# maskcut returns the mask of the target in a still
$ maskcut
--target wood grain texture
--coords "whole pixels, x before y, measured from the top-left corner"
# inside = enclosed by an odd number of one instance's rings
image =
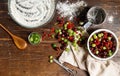
[[[33,46],[28,43],[28,48],[23,51],[18,50],[12,41],[11,37],[3,30],[0,27],[0,76],[68,76],[69,74],[56,64],[55,63],[51,64],[48,62],[49,58],[47,57],[50,55],[54,55],[55,57],[57,52],[53,50],[50,46],[52,44],[42,43],[38,44],[40,45],[34,46]],[[32,32],[34,31],[35,32],[41,33],[44,31],[49,31],[49,28],[52,27],[56,19],[57,15],[58,14],[55,14],[54,19],[43,27],[41,27],[33,29],[27,29],[20,26],[15,22],[12,20],[8,13],[7,5],[7,1],[9,0],[0,0],[0,23],[4,25],[7,28],[13,33],[18,36],[22,37],[24,39],[28,42],[27,39],[28,35]],[[106,20],[106,21],[102,24],[98,26],[93,26],[89,29],[94,28],[106,28],[111,30],[116,33],[117,37],[118,36],[120,42],[120,39],[120,4],[120,0],[98,0],[100,1],[94,0],[85,0],[88,4],[88,6],[98,5],[102,5],[102,7],[104,7],[107,11],[109,16],[113,11],[117,11],[118,13],[118,15],[116,17],[117,23],[115,20],[114,23],[111,23],[107,21],[108,20],[108,16]],[[114,58],[115,61],[119,60],[120,62],[120,49],[119,52]],[[81,76],[90,76],[85,72],[80,70]],[[66,64],[70,67],[78,70],[78,68],[76,68],[68,64]],[[114,7],[111,6],[116,6],[116,10]],[[72,2],[76,0],[70,0]],[[65,0],[60,0],[63,1]],[[49,41],[51,41],[50,39]]]

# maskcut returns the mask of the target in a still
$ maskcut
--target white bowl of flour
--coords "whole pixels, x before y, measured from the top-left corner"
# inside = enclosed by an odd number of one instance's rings
[[[27,28],[33,28],[38,27],[43,25],[51,20],[54,14],[55,8],[55,0],[8,0],[8,7],[9,13],[13,20],[15,21],[20,25]]]

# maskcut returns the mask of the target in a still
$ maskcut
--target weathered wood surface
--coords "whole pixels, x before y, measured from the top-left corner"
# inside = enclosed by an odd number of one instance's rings
[[[56,55],[56,52],[51,48],[49,42],[48,44],[44,43],[40,43],[39,45],[35,46],[33,46],[28,43],[28,46],[26,50],[25,51],[21,51],[18,49],[16,47],[12,41],[11,37],[3,30],[0,27],[0,76],[68,76],[68,72],[67,74],[62,68],[55,64],[56,63],[51,64],[48,62],[49,58],[47,57],[50,55]],[[104,23],[98,26],[92,27],[93,28],[106,28],[111,30],[116,33],[116,34],[120,42],[120,0],[85,0],[88,4],[89,6],[96,5],[102,5],[102,7],[104,7],[108,14],[109,15]],[[8,13],[7,2],[9,0],[0,0],[0,23],[4,25],[7,28],[13,33],[16,35],[21,37],[27,41],[27,36],[28,38],[29,33],[33,31],[41,33],[42,31],[51,28],[53,24],[57,15],[55,15],[53,20],[49,23],[45,26],[47,27],[42,27],[34,29],[27,29],[20,26],[14,22],[11,18]],[[114,14],[114,19],[116,20],[112,22],[114,23],[108,22],[108,17],[112,15],[110,14]],[[115,57],[114,58],[115,61],[120,61],[120,49],[119,51]],[[89,76],[85,73],[86,72],[80,71],[82,75],[80,76]],[[78,69],[74,67],[73,67],[69,65],[71,68]],[[71,2],[76,0],[70,0]],[[117,13],[112,13],[114,12],[119,12]],[[60,0],[63,1],[65,0]]]

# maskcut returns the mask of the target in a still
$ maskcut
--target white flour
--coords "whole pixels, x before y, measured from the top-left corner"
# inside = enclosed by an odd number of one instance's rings
[[[84,1],[80,1],[78,0],[78,1],[74,3],[70,3],[68,0],[64,2],[60,2],[60,0],[57,4],[57,5],[56,9],[58,10],[58,14],[59,14],[63,17],[69,17],[69,19],[71,19],[78,14],[75,12],[78,12],[82,6],[83,7],[87,6],[87,5]]]
[[[9,3],[9,11],[12,18],[21,25],[28,28],[32,28],[40,26],[48,22],[53,15],[54,14],[55,4],[55,0],[10,0]]]

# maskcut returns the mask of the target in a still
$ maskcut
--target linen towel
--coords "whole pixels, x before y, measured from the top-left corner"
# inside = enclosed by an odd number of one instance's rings
[[[77,51],[75,48],[74,50],[74,47],[72,45],[68,45],[70,46],[66,47],[70,49],[69,52],[63,51],[63,52],[59,58],[59,61],[62,63],[66,62],[72,65],[88,72],[90,76],[120,76],[120,67],[117,63],[112,60],[102,61],[95,59],[90,55],[89,56],[88,50],[87,50],[82,47],[78,47]]]

